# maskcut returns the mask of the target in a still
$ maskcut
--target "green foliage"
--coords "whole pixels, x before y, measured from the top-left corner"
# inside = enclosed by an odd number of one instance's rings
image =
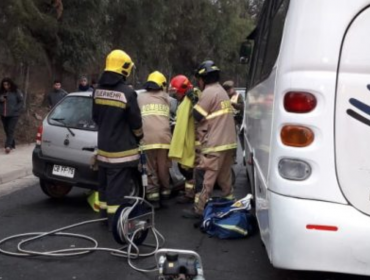
[[[261,1],[257,0],[84,0],[64,0],[60,1],[46,0],[0,0],[0,45],[7,47],[1,51],[11,54],[13,61],[31,64],[46,64],[54,74],[65,71],[76,74],[83,72],[88,73],[91,67],[103,66],[105,56],[112,48],[121,48],[131,55],[137,67],[135,77],[142,82],[152,70],[160,70],[169,77],[181,73],[191,75],[196,66],[205,59],[213,59],[221,68],[225,77],[235,77],[246,69],[238,64],[240,44],[251,30],[253,26],[251,8]],[[62,3],[62,10],[56,10],[56,2]]]

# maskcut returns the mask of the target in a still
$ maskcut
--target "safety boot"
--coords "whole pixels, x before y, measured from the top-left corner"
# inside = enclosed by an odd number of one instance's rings
[[[195,219],[199,220],[203,219],[203,215],[196,212],[195,208],[194,207],[190,207],[192,208],[184,209],[182,211],[182,217],[190,219]]]
[[[146,200],[153,206],[155,210],[157,210],[161,208],[160,200],[160,196],[159,192],[154,192],[150,193],[146,193]]]
[[[167,189],[163,189],[165,190],[162,190],[160,196],[160,200],[169,200],[171,197],[171,190]]]

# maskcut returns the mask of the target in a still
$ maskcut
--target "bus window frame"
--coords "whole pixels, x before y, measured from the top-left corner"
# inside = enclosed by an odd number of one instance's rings
[[[247,90],[255,86],[265,80],[269,77],[274,67],[273,65],[267,72],[263,72],[266,60],[267,49],[269,45],[272,36],[270,36],[272,25],[278,12],[284,3],[285,1],[287,6],[285,11],[283,28],[284,30],[285,20],[287,16],[289,8],[290,0],[282,0],[278,1],[270,0],[271,1],[266,1],[261,13],[261,16],[256,27],[256,34],[253,47],[251,62],[249,68],[247,79]],[[275,59],[275,64],[279,54],[283,33],[283,31],[280,37],[279,50]],[[265,45],[261,46],[261,43],[265,36],[267,36],[266,40]],[[258,60],[262,57],[262,62],[259,68],[257,68],[258,64]]]

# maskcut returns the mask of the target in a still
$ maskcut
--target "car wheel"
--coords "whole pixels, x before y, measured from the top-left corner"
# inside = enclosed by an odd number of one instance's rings
[[[42,190],[45,194],[51,198],[58,199],[65,197],[71,190],[73,186],[69,185],[61,184],[56,182],[40,180],[40,186]]]

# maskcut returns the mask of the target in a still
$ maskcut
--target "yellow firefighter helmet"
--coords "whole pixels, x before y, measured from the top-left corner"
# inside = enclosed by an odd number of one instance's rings
[[[106,58],[106,64],[105,71],[109,71],[117,73],[127,77],[129,76],[134,66],[134,64],[131,59],[131,58],[128,54],[121,50],[116,49],[110,52]]]
[[[167,86],[167,82],[166,78],[163,74],[158,71],[153,71],[148,77],[147,81],[144,86],[145,89],[157,90],[162,90]]]

